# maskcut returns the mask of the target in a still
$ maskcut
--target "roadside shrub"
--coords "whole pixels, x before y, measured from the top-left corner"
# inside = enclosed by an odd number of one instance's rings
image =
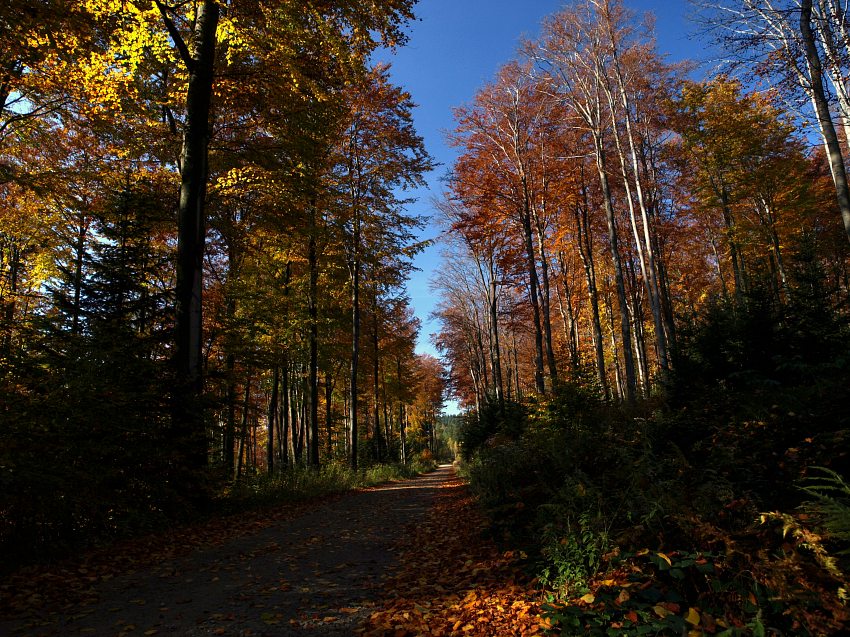
[[[518,438],[526,428],[528,421],[528,410],[524,405],[510,401],[505,401],[503,406],[494,401],[488,401],[479,412],[470,412],[465,418],[463,429],[461,435],[462,455],[464,460],[470,460],[476,452],[482,448],[488,440],[499,434],[512,439]]]
[[[406,466],[412,477],[419,474],[431,472],[437,468],[437,462],[432,453],[427,449],[413,455]]]
[[[598,511],[594,514],[589,511],[583,511],[577,515],[572,511],[559,510],[552,505],[541,507],[539,514],[551,520],[542,526],[542,534],[541,555],[543,559],[543,565],[540,571],[540,580],[543,585],[554,592],[558,598],[562,598],[585,593],[591,577],[597,573],[610,546],[603,518]]]

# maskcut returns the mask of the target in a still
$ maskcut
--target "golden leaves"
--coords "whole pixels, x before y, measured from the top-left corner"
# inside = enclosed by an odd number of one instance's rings
[[[391,591],[404,591],[404,595],[392,598],[370,616],[359,634],[371,637],[397,635],[533,635],[552,627],[539,616],[539,605],[534,591],[518,564],[521,554],[510,551],[501,554],[490,542],[482,542],[481,535],[486,524],[463,487],[441,490],[436,506],[426,521],[414,529],[402,546],[402,566],[388,584]]]

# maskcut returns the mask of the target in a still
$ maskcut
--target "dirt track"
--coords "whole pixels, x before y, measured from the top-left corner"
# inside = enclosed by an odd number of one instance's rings
[[[442,466],[436,472],[405,482],[393,483],[354,493],[316,507],[292,519],[275,522],[256,532],[242,535],[213,548],[201,550],[95,584],[91,602],[58,611],[49,605],[25,617],[7,617],[0,620],[0,635],[64,636],[69,635],[124,636],[159,635],[191,636],[222,635],[234,636],[349,635],[370,611],[383,579],[394,564],[393,546],[402,536],[407,526],[422,518],[438,491],[454,475],[451,466]]]

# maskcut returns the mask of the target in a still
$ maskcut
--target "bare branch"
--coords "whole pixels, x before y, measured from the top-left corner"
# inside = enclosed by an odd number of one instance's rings
[[[192,72],[195,66],[195,62],[183,38],[179,32],[174,22],[168,14],[168,8],[159,0],[154,1],[160,12],[167,30],[175,45],[188,71]]]

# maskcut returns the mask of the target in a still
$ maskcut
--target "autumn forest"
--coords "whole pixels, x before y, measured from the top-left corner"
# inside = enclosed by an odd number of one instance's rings
[[[440,167],[414,125],[416,96],[394,82],[387,56],[407,43],[416,1],[11,0],[0,9],[0,575],[47,566],[95,547],[234,515],[238,517],[414,476],[452,462],[471,503],[435,495],[441,516],[461,521],[413,523],[417,566],[393,575],[397,592],[421,584],[430,551],[461,552],[478,543],[461,520],[480,520],[494,571],[472,601],[493,597],[491,606],[460,605],[442,588],[395,599],[357,629],[364,634],[820,635],[840,633],[850,620],[850,410],[850,184],[850,6],[842,0],[704,0],[693,4],[694,32],[719,54],[711,66],[671,58],[656,47],[654,18],[631,9],[628,0],[571,0],[542,24],[465,104],[456,105],[446,138],[457,157]],[[422,326],[407,285],[434,225],[446,255],[431,276],[437,357],[421,353]],[[413,194],[435,170],[444,174],[429,219]],[[461,406],[459,417],[444,414],[449,399]],[[458,576],[430,572],[436,582]]]

